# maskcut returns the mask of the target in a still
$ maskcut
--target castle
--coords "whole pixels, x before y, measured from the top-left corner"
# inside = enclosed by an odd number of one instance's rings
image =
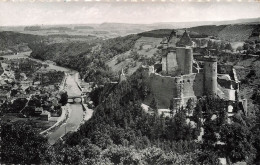
[[[195,44],[191,39],[188,33],[185,31],[179,40],[174,30],[169,37],[164,38],[161,43],[161,48],[162,58],[161,63],[147,67],[143,67],[144,74],[152,92],[158,103],[158,107],[162,109],[168,109],[172,103],[175,110],[176,109],[186,105],[187,101],[190,99],[196,100],[201,97],[209,95],[213,96],[217,96],[230,102],[238,101],[239,82],[236,75],[235,69],[231,66],[218,64],[217,57],[208,55],[203,57],[199,60],[194,60],[193,51]]]

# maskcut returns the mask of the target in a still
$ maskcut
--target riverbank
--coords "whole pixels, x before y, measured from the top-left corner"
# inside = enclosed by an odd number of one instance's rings
[[[67,120],[69,115],[69,111],[67,105],[62,107],[62,112],[61,116],[60,116],[55,124],[49,128],[41,132],[40,133],[40,134],[45,135],[46,135],[51,131],[58,127],[62,124]]]

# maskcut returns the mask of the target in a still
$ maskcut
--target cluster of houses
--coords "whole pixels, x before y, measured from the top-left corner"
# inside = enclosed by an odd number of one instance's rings
[[[44,72],[36,72],[42,67],[40,63],[30,61],[29,59],[14,59],[16,60],[0,59],[1,65],[3,71],[0,75],[0,107],[6,102],[12,104],[15,100],[20,99],[26,99],[28,103],[32,98],[36,98],[40,99],[42,105],[38,106],[30,106],[35,110],[34,115],[39,116],[41,120],[48,120],[52,115],[57,116],[59,113],[56,111],[59,106],[60,95],[58,85],[59,87],[60,83],[51,85],[43,86],[39,78],[38,81],[35,81],[35,77]],[[16,70],[20,70],[18,76],[16,71]],[[56,79],[60,79],[57,76]]]

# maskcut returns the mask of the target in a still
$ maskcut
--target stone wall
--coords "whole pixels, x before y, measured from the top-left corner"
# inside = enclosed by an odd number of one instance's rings
[[[159,107],[162,108],[169,108],[170,104],[170,101],[177,96],[176,90],[177,90],[175,83],[175,78],[173,77],[168,76],[164,76],[154,73],[156,74],[151,74],[149,78],[150,81],[149,81],[151,89],[151,91],[154,95]]]
[[[169,108],[170,105],[170,101],[173,99],[178,100],[180,105],[186,105],[187,100],[190,98],[196,99],[197,96],[203,96],[204,91],[203,84],[203,73],[193,74],[186,75],[177,77],[165,76],[160,75],[155,73],[156,74],[150,74],[149,81],[148,81],[150,85],[151,91],[153,93],[156,100],[160,108]]]

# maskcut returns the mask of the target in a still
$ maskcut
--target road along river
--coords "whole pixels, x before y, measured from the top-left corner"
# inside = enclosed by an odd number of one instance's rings
[[[54,144],[57,140],[68,132],[70,131],[74,131],[78,128],[81,123],[83,119],[83,114],[84,114],[82,105],[79,103],[69,104],[68,102],[67,106],[69,109],[69,117],[66,122],[52,132],[49,132],[48,136],[48,140],[50,144]],[[65,90],[67,91],[69,97],[70,96],[77,96],[81,95],[81,92],[77,85],[75,78],[75,75],[77,74],[71,74],[73,75],[68,74],[66,82]]]

